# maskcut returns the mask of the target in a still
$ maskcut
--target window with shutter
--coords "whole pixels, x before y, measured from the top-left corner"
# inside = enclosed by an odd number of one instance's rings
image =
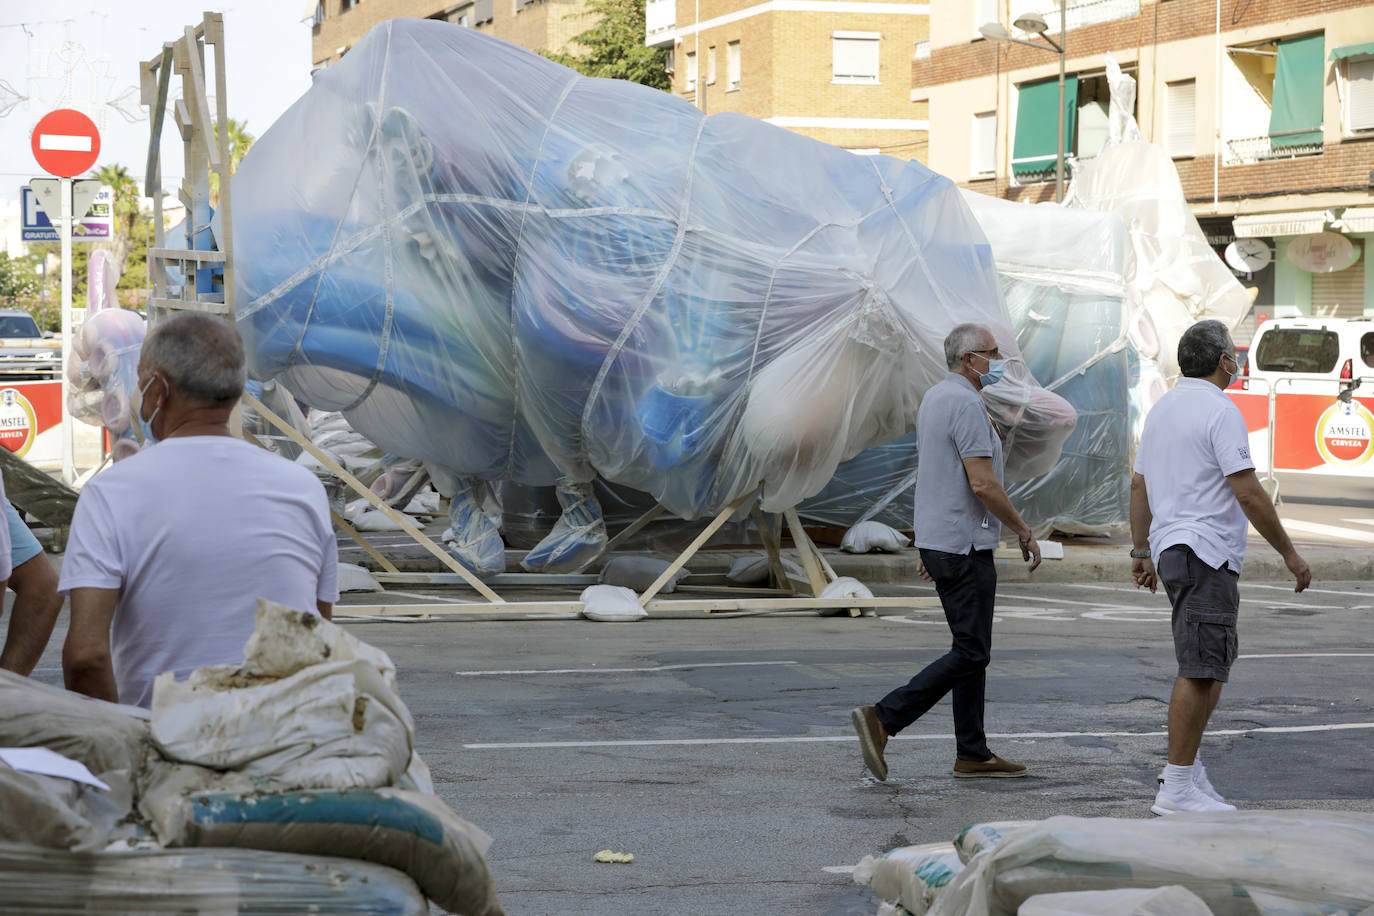
[[[879,34],[860,32],[834,32],[832,36],[832,81],[842,83],[877,83],[879,79]]]
[[[727,46],[728,89],[738,88],[741,80],[741,66],[740,41],[732,41]]]
[[[995,132],[996,116],[995,112],[976,113],[973,118],[972,153],[971,170],[974,177],[993,174],[995,170]]]
[[[715,46],[708,46],[707,71],[707,85],[714,85],[717,77],[716,62],[716,50]]]
[[[1348,91],[1347,109],[1349,129],[1353,131],[1374,131],[1374,57],[1366,57],[1347,61]]]
[[[687,68],[686,79],[686,88],[688,92],[695,91],[698,77],[698,66],[697,57],[695,52],[689,52],[686,56],[686,64]]]
[[[1196,155],[1196,80],[1186,80],[1166,84],[1165,133],[1165,147],[1172,157]]]

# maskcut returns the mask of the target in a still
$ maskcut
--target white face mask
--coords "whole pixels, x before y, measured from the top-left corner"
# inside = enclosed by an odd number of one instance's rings
[[[158,441],[152,430],[152,423],[163,405],[158,406],[147,420],[143,420],[143,405],[148,389],[157,378],[155,373],[139,391],[140,396],[137,411],[135,417],[139,425],[145,444],[151,444]]]
[[[1229,374],[1228,388],[1239,380],[1241,376],[1241,368],[1237,358],[1228,354],[1223,354],[1225,357],[1230,359],[1236,367],[1234,371]]]

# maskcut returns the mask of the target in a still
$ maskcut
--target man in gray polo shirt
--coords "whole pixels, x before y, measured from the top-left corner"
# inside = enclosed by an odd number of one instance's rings
[[[1311,571],[1294,547],[1254,471],[1246,425],[1236,404],[1224,393],[1239,372],[1235,347],[1225,326],[1219,321],[1205,320],[1192,325],[1180,338],[1177,356],[1183,379],[1151,408],[1143,429],[1132,476],[1131,511],[1133,582],[1154,592],[1162,581],[1172,605],[1172,626],[1178,669],[1168,713],[1168,760],[1152,810],[1161,816],[1186,811],[1234,811],[1210,783],[1198,753],[1202,737],[1237,654],[1238,581],[1246,548],[1247,520],[1282,555],[1300,593],[1310,583]]]
[[[996,579],[993,552],[999,541],[1000,522],[1017,533],[1022,554],[1032,572],[1041,562],[1039,545],[1003,489],[1002,445],[978,391],[1000,380],[1005,364],[992,331],[979,324],[963,324],[952,329],[943,344],[949,374],[925,395],[917,416],[919,468],[915,494],[915,544],[921,555],[920,575],[934,581],[954,640],[950,651],[874,705],[855,708],[851,715],[867,769],[881,781],[888,775],[883,751],[888,739],[923,715],[947,694],[952,693],[956,741],[955,777],[1024,777],[1027,767],[1001,759],[988,749],[983,724],[986,668],[989,662]]]

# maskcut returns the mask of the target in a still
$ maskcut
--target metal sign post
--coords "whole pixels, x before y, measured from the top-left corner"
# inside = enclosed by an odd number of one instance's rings
[[[39,166],[59,178],[57,191],[60,197],[59,231],[61,248],[62,274],[61,329],[64,362],[72,357],[72,280],[73,186],[72,177],[85,171],[95,164],[100,148],[100,136],[95,124],[83,114],[71,109],[59,109],[44,116],[35,127],[31,139],[32,152]],[[69,485],[76,479],[72,435],[72,421],[68,405],[69,382],[64,364],[61,368],[61,428],[63,481]],[[44,185],[37,185],[34,190],[41,200],[44,196]],[[81,209],[83,216],[86,208],[84,203]],[[98,187],[91,188],[92,196]]]

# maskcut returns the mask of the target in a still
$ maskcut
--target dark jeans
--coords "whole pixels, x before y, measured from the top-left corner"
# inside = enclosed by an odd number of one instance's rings
[[[874,706],[879,720],[889,735],[898,733],[929,710],[948,693],[952,693],[953,713],[958,759],[980,761],[992,758],[983,730],[986,669],[990,659],[992,622],[996,587],[996,572],[991,549],[963,555],[921,548],[920,556],[934,580],[953,638],[950,651],[921,670],[909,683],[892,691]]]

